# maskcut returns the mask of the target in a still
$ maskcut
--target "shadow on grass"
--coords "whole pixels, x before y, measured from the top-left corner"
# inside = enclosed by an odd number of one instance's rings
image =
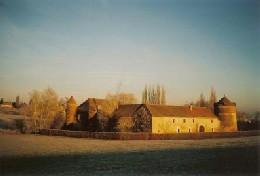
[[[222,148],[192,149],[173,149],[171,150],[127,152],[91,154],[87,153],[62,155],[39,156],[23,157],[11,157],[1,158],[1,175],[103,175],[101,174],[110,175],[257,175],[258,171],[258,151],[257,146],[251,147]]]

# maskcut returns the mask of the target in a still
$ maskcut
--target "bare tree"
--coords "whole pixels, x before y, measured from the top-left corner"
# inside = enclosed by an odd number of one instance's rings
[[[162,87],[158,84],[156,87],[156,88],[152,86],[149,85],[149,87],[147,90],[147,85],[145,85],[145,88],[143,92],[142,93],[142,103],[145,104],[166,104],[165,95],[165,89],[163,85]]]
[[[207,103],[204,97],[203,93],[201,93],[199,99],[196,103],[196,105],[202,107],[206,107],[207,105]]]
[[[16,96],[15,108],[20,108],[20,100],[19,96]]]
[[[156,104],[161,104],[161,101],[160,103],[161,99],[161,91],[160,86],[161,85],[157,84],[156,95],[157,96],[156,99]]]
[[[62,106],[63,102],[59,100],[57,93],[51,88],[49,87],[42,92],[35,90],[29,93],[30,102],[29,103],[29,113],[33,118],[34,122],[35,130],[40,129],[47,128],[47,129],[51,127],[55,119],[55,118],[60,117],[64,118],[65,116],[65,108]],[[57,118],[56,121],[57,123]]]
[[[113,95],[109,93],[107,94],[106,99],[119,104],[135,104],[137,101],[137,99],[136,99],[134,94],[121,92],[122,93],[120,93],[117,95]]]
[[[210,104],[208,105],[212,112],[214,112],[214,104],[215,104],[217,100],[216,93],[215,89],[212,87],[211,88],[210,95],[208,103]]]
[[[164,105],[166,104],[166,96],[165,87],[163,85],[162,90],[162,95],[161,100],[161,104]]]
[[[34,131],[36,131],[39,126],[39,121],[40,109],[41,97],[41,93],[39,91],[35,90],[33,90],[33,91],[29,93],[29,100],[30,98],[28,109],[28,115],[32,116],[34,125]]]

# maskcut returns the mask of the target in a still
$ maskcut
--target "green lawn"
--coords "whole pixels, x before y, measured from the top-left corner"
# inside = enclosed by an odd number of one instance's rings
[[[58,137],[34,135],[0,135],[1,175],[258,175],[258,148],[260,144],[258,136],[254,137],[219,139],[195,140],[142,141],[111,141],[62,137]]]

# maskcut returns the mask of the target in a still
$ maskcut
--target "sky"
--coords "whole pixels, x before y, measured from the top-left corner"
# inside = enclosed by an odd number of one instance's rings
[[[169,105],[181,105],[198,99],[202,92],[207,100],[209,96],[211,87],[215,88],[218,100],[225,95],[232,101],[237,103],[238,110],[252,112],[260,109],[260,30],[260,2],[256,0],[156,0],[110,0],[29,0],[0,0],[0,97],[14,101],[18,94],[21,101],[28,102],[28,93],[33,90],[43,90],[49,86],[55,90],[60,97],[69,97],[73,95],[79,105],[89,97],[104,98],[108,92],[114,94],[120,92],[134,93],[140,104],[141,94],[146,85],[164,85],[166,90],[166,100]]]

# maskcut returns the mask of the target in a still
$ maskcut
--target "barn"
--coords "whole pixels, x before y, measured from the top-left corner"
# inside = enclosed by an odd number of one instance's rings
[[[237,131],[236,107],[236,103],[232,102],[225,96],[215,103],[214,110],[214,114],[210,109],[206,107],[186,106],[179,106],[157,105],[140,104],[126,105],[121,105],[115,110],[114,114],[118,119],[118,127],[119,131],[127,132],[147,132],[156,134],[161,133],[186,133],[209,132],[230,132]]]
[[[215,132],[220,131],[220,121],[217,116],[212,113],[210,109],[205,107],[181,106],[152,105],[142,104],[136,104],[132,105],[120,105],[115,112],[115,116],[118,117],[118,129],[125,132],[128,131],[150,132],[153,133],[183,133],[206,132]]]

